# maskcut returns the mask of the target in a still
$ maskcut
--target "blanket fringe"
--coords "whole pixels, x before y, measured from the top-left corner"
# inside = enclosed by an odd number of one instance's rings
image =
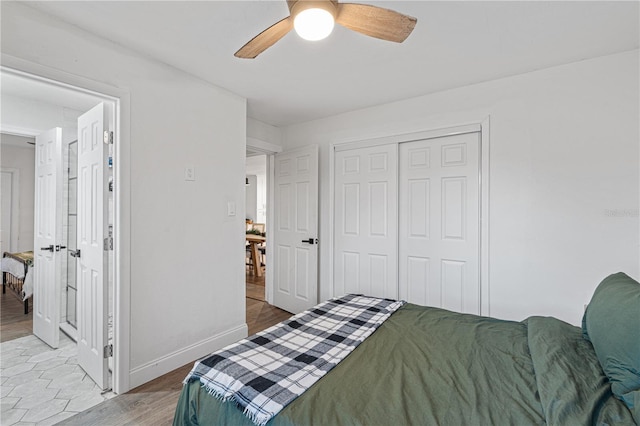
[[[226,402],[232,400],[235,402],[235,399],[232,398],[233,395],[225,395],[224,393],[217,389],[213,388],[202,382],[201,378],[200,382],[202,386],[201,387],[205,389],[209,395],[213,396],[215,398],[223,402]]]
[[[205,389],[207,393],[222,402],[231,402],[235,404],[238,408],[243,409],[243,414],[258,426],[265,426],[271,418],[268,416],[260,415],[257,413],[252,413],[249,409],[249,407],[243,407],[240,403],[235,397],[235,394],[226,395],[222,392],[217,389],[212,388],[201,382],[202,386],[201,387]]]
[[[256,413],[250,412],[248,405],[244,410],[243,413],[246,416],[255,424],[258,426],[265,426],[268,421],[269,421],[271,417],[260,416]]]

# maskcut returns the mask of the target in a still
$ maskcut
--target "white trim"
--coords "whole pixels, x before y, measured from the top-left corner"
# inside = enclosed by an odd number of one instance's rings
[[[396,292],[399,300],[400,288],[400,282],[399,278],[400,272],[400,219],[400,167],[400,143],[395,144],[395,163],[396,177],[395,175],[396,183],[396,189],[394,192],[395,213],[396,221],[396,230],[395,228],[396,237],[394,243],[394,248],[396,268],[395,280]]]
[[[42,132],[39,130],[30,128],[26,128],[4,124],[0,124],[0,133],[11,135],[27,137],[33,137],[37,136]],[[13,144],[9,143],[12,145],[16,145],[18,144]]]
[[[136,387],[187,364],[192,363],[194,359],[201,358],[203,353],[210,353],[246,337],[248,333],[248,328],[246,324],[235,327],[191,345],[173,352],[165,356],[153,360],[131,370],[131,376],[130,381],[132,389]]]
[[[66,88],[70,90],[91,95],[109,101],[117,100],[122,94],[129,93],[122,89],[93,80],[35,63],[3,53],[0,56],[0,69],[6,72],[29,79],[56,86],[60,88]]]
[[[479,181],[480,189],[480,201],[481,205],[480,214],[480,289],[481,292],[480,297],[481,304],[480,309],[480,314],[486,316],[490,316],[490,291],[489,256],[490,252],[489,247],[490,236],[489,231],[489,209],[490,205],[489,200],[490,193],[489,189],[490,165],[490,116],[488,116],[481,122],[480,161],[480,177]]]
[[[326,282],[330,284],[329,288],[325,291],[328,294],[320,295],[319,302],[327,300],[335,296],[334,269],[334,244],[335,208],[335,194],[334,190],[335,186],[335,157],[337,144],[331,143],[329,147],[329,207],[329,219],[328,228],[329,232],[328,241],[327,270],[328,276]],[[319,267],[320,272],[323,268]],[[322,279],[321,283],[325,281]],[[321,278],[321,273],[319,272]]]
[[[115,104],[114,143],[114,164],[113,168],[114,182],[114,308],[113,316],[114,320],[114,361],[113,388],[115,393],[124,393],[131,389],[130,353],[131,313],[131,205],[130,130],[130,94],[126,92],[120,92],[120,102]]]
[[[130,93],[126,90],[35,63],[2,53],[0,71],[9,73],[82,93],[91,94],[115,105],[114,132],[116,142],[114,146],[114,246],[114,348],[113,389],[115,393],[126,393],[130,388],[130,283],[131,273],[130,266],[131,248],[130,235],[131,222],[130,185]]]
[[[246,144],[246,149],[249,151],[264,154],[272,154],[280,152],[284,149],[281,146],[265,141],[251,137],[247,137]]]
[[[19,178],[19,169],[6,167],[0,167],[0,172],[5,172],[11,174],[11,238],[9,242],[8,251],[13,252],[17,251],[19,234],[19,197],[20,193]]]
[[[477,132],[481,132],[481,124],[477,124],[473,124],[430,130],[395,135],[363,140],[349,141],[345,141],[334,144],[336,152],[354,149],[397,143],[410,142],[420,140],[432,139],[437,138]]]
[[[364,140],[344,141],[330,144],[329,154],[329,247],[327,268],[329,275],[327,282],[329,286],[329,294],[319,300],[323,300],[335,296],[334,279],[334,237],[333,233],[335,220],[334,202],[335,194],[335,156],[336,152],[389,144],[396,144],[398,147],[400,143],[471,133],[480,133],[480,178],[479,182],[480,188],[480,272],[480,315],[489,316],[490,312],[489,238],[489,177],[490,173],[489,164],[490,117],[488,116],[478,122],[456,126],[388,136]]]
[[[266,203],[266,229],[267,231],[275,229],[275,220],[273,216],[274,205],[275,157],[274,153],[272,153],[267,155],[266,186],[267,190]],[[274,269],[275,261],[274,263],[275,250],[273,250],[274,246],[272,244],[271,248],[267,247],[268,253],[266,258],[265,295],[265,300],[271,305],[273,301],[273,291]]]

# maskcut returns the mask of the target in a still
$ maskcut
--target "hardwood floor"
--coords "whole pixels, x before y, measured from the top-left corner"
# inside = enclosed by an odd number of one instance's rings
[[[23,303],[8,288],[5,294],[0,293],[1,297],[0,310],[1,308],[0,319],[0,342],[4,342],[26,336],[31,335],[33,326],[32,317],[32,300],[29,301],[29,313],[25,315]]]
[[[179,394],[182,388],[182,381],[193,366],[192,362],[139,387],[123,395],[119,395],[65,421],[58,425],[135,425],[152,426],[171,425]],[[291,316],[291,314],[254,298],[250,298],[249,285],[256,286],[252,290],[259,297],[260,283],[248,274],[246,306],[247,314],[247,323],[250,335],[267,328]],[[264,301],[264,279],[262,279],[262,298]]]
[[[246,278],[246,297],[260,301],[265,301],[265,280],[264,276],[258,277],[254,275],[247,271]]]
[[[254,334],[282,321],[289,318],[293,314],[282,310],[265,302],[254,300],[247,297],[246,302],[248,333],[250,335]]]

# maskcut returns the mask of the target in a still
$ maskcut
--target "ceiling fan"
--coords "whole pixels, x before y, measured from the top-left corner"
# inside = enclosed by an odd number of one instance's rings
[[[376,38],[401,43],[410,35],[417,22],[416,18],[387,9],[371,5],[351,3],[340,3],[336,0],[287,0],[290,15],[271,26],[252,39],[236,52],[235,56],[239,58],[253,59],[283,37],[294,28],[301,37],[310,40],[321,40],[330,34],[335,22],[351,30]]]

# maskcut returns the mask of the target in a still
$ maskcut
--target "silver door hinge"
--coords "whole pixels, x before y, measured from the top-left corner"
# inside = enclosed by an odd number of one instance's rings
[[[104,251],[108,251],[113,250],[113,237],[106,237],[108,238],[104,238]]]
[[[113,345],[111,344],[109,344],[103,348],[103,358],[108,358],[113,356]]]
[[[106,144],[113,144],[114,140],[114,133],[106,130],[103,133],[103,142]]]

